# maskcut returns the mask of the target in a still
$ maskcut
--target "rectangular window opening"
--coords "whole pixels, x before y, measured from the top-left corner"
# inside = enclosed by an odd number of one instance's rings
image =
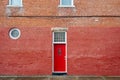
[[[8,6],[20,7],[24,6],[22,4],[22,0],[9,0],[9,2]]]
[[[74,4],[74,0],[60,0],[60,4],[59,7],[75,7]]]
[[[56,43],[65,43],[66,42],[65,33],[66,32],[54,32],[54,38],[53,42]]]

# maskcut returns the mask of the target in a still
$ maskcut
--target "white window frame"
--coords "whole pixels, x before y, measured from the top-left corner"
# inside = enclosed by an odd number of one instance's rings
[[[9,0],[7,7],[23,7],[23,2],[22,4],[23,0],[21,0],[21,5],[13,5],[11,1],[12,0]]]
[[[72,5],[64,5],[62,4],[62,0],[60,0],[60,5],[57,7],[75,7],[74,4],[74,0],[70,0],[72,1],[71,4]]]
[[[9,34],[10,38],[15,40],[19,38],[20,38],[21,34],[21,33],[20,29],[16,28],[12,28],[9,32]],[[15,30],[17,30],[19,34],[17,37],[13,37],[12,34],[12,32]]]
[[[54,32],[53,33],[53,43],[56,44],[63,44],[67,43],[67,39],[66,41],[67,36],[67,32],[63,31],[56,31]],[[54,33],[57,32],[65,32],[65,42],[54,42]]]

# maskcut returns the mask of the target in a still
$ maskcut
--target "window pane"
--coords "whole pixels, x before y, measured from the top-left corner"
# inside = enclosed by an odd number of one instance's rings
[[[54,32],[54,42],[65,42],[65,32]]]
[[[15,28],[14,28],[10,30],[9,35],[11,39],[18,39],[20,37],[21,33],[19,29]]]
[[[21,0],[11,0],[12,5],[22,5]]]
[[[72,5],[72,0],[62,0],[62,5]]]
[[[14,37],[18,37],[19,36],[19,32],[17,30],[13,30],[11,33],[12,36]]]

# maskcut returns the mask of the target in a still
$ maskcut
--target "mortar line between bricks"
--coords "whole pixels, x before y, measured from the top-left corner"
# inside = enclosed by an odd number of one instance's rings
[[[106,17],[109,18],[113,17],[116,18],[120,18],[119,14],[118,16],[116,15],[117,16],[113,15],[103,15],[99,16],[95,15],[90,15],[92,16],[7,16],[10,17],[21,17],[25,18],[23,17],[32,18],[85,18],[98,17],[102,18]]]

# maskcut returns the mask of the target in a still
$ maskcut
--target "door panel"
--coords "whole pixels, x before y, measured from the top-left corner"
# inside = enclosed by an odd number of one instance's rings
[[[66,70],[66,51],[65,44],[54,44],[54,72],[65,72]]]

